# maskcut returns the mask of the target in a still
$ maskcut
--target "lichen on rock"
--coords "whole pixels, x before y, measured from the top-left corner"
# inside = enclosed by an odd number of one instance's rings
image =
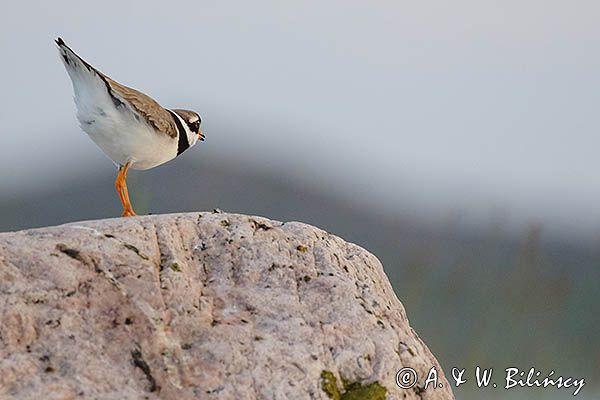
[[[321,388],[331,400],[384,400],[386,397],[387,389],[377,382],[374,382],[364,385],[360,382],[349,382],[342,378],[343,386],[343,390],[342,392],[338,386],[336,376],[331,371],[323,370],[321,373]]]

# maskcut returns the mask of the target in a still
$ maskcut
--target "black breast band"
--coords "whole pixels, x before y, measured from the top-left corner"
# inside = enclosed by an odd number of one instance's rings
[[[173,111],[167,109],[172,116],[176,124],[178,132],[178,143],[177,156],[182,153],[190,147],[188,140],[186,131],[179,118]]]

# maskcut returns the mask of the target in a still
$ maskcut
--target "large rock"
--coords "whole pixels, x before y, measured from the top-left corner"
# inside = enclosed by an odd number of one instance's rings
[[[301,223],[279,223],[262,218],[220,213],[193,213],[74,223],[56,227],[0,234],[0,399],[324,399],[449,399],[454,398],[438,363],[408,323],[403,306],[397,299],[379,261],[365,250],[318,229]],[[404,390],[396,386],[395,373],[403,367],[413,367],[422,381],[433,366],[438,368],[441,388],[424,390],[418,386]]]

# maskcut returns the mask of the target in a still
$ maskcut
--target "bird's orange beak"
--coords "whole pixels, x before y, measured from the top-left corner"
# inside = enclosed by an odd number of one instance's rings
[[[198,132],[199,138],[200,141],[204,141],[205,140],[205,136],[203,132],[201,131]]]

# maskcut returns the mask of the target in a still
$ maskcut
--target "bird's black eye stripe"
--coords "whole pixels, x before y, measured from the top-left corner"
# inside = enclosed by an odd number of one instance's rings
[[[189,127],[192,132],[197,133],[199,130],[200,125],[200,121],[198,120],[188,124]]]

